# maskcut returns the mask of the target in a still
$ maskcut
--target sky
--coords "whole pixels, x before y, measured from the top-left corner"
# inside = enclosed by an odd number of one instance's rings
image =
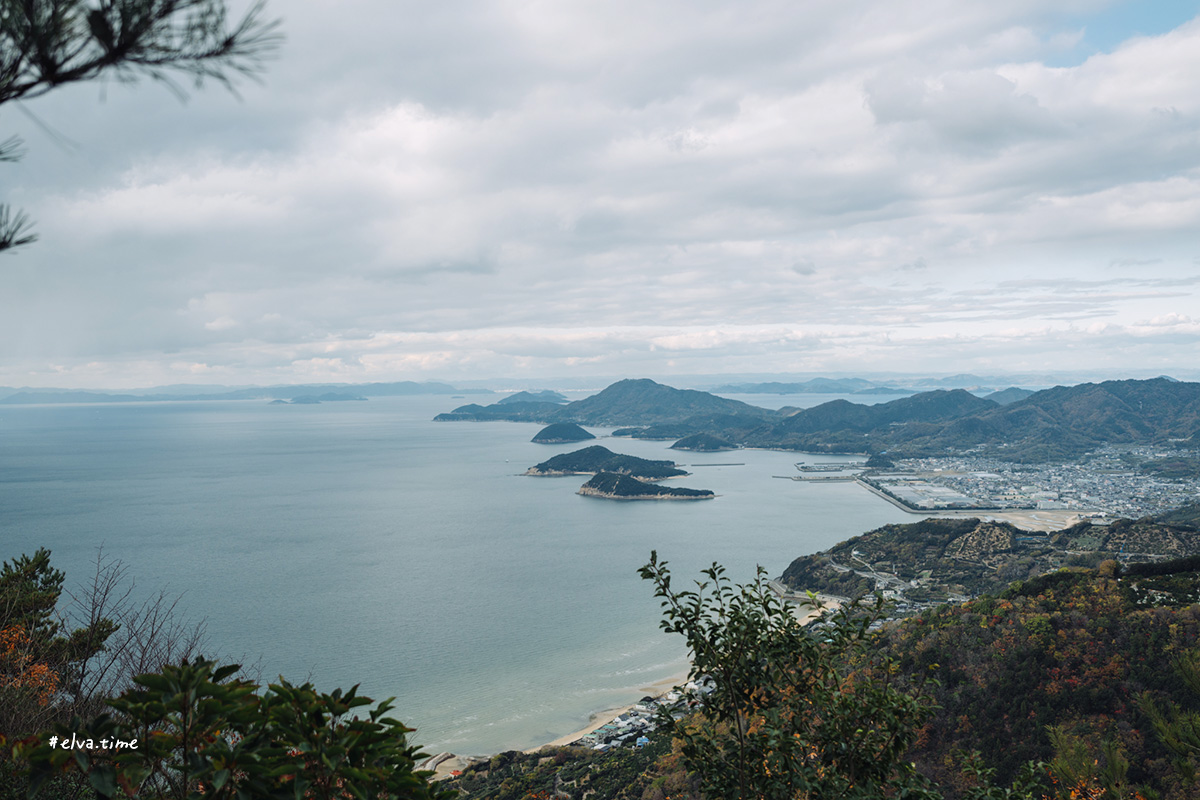
[[[0,385],[125,388],[178,383],[257,384],[607,375],[969,373],[1073,371],[1107,377],[1200,376],[1200,1],[1142,0],[786,0],[439,0],[268,0],[286,40],[259,80],[189,89],[186,102],[156,81],[83,83],[0,109],[0,138],[24,137],[25,160],[0,167],[0,197],[36,219],[38,243],[0,256]]]

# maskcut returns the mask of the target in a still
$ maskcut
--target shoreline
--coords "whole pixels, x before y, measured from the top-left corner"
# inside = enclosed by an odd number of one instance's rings
[[[826,612],[835,610],[845,602],[845,598],[822,594],[816,596],[819,605],[813,605],[803,593],[791,592],[772,579],[769,583],[772,590],[793,607],[793,611],[802,624],[807,624]],[[548,747],[564,747],[607,724],[619,716],[631,710],[641,698],[637,701],[591,713],[587,725],[576,731],[569,733],[522,752],[532,755]],[[478,761],[480,757],[466,757],[443,751],[421,762],[419,769],[433,769],[435,781],[453,777],[455,772],[460,771],[471,763]],[[660,697],[688,682],[691,670],[643,686],[638,689],[642,696]]]
[[[629,711],[640,701],[641,697],[634,702],[593,712],[589,716],[589,721],[583,728],[556,738],[550,741],[523,751],[528,754],[536,753],[548,747],[563,747],[602,727],[620,715]],[[447,752],[441,752],[424,760],[418,765],[419,769],[434,771],[434,780],[443,780],[454,777],[454,773],[486,757],[474,756],[464,756]],[[688,682],[690,670],[643,686],[638,689],[642,697],[647,696],[659,697]]]
[[[909,506],[856,477],[851,479],[860,486],[908,514],[930,518],[977,518],[992,521],[1009,522],[1026,530],[1045,531],[1061,530],[1075,524],[1090,515],[1101,513],[1097,510],[1079,509],[1047,509],[1025,508],[1001,509],[918,509]]]
[[[628,704],[592,713],[586,726],[577,731],[559,737],[551,741],[525,751],[527,753],[535,753],[547,747],[556,747],[565,746],[598,729],[622,714],[630,710],[636,705],[637,701]],[[653,683],[637,689],[644,696],[659,697],[686,683],[690,675],[689,671]]]

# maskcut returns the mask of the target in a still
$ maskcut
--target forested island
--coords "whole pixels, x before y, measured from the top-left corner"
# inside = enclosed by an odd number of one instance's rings
[[[552,444],[577,442],[595,439],[595,435],[587,431],[579,425],[572,423],[553,423],[539,431],[531,440],[535,443]]]
[[[651,460],[612,452],[600,444],[555,456],[530,468],[524,474],[534,476],[561,476],[607,472],[647,480],[657,480],[688,475],[686,471],[678,468],[674,462],[669,460]]]
[[[627,475],[605,472],[600,472],[581,487],[577,493],[586,496],[620,500],[695,500],[712,499],[716,494],[710,490],[699,490],[680,487],[668,487],[647,483]]]

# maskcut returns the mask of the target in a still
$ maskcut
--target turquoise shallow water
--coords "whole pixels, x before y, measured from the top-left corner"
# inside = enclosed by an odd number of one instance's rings
[[[605,439],[600,442],[619,452],[692,464],[745,461],[743,466],[698,466],[676,485],[714,489],[717,500],[693,503],[614,503],[574,495],[583,478],[532,478],[519,475],[530,465],[579,445],[545,446],[528,442],[540,425],[512,423],[432,423],[432,416],[464,401],[438,396],[274,407],[263,402],[167,403],[0,407],[0,559],[46,546],[71,583],[84,578],[99,546],[128,565],[141,593],[161,588],[182,594],[185,613],[207,619],[210,642],[226,656],[260,662],[264,676],[313,681],[322,689],[359,683],[373,697],[396,696],[396,716],[417,727],[416,740],[428,749],[475,753],[531,747],[582,727],[590,713],[638,699],[639,688],[686,670],[682,644],[658,631],[658,604],[636,572],[655,548],[682,579],[719,560],[738,581],[751,578],[760,563],[775,577],[795,558],[879,525],[911,518],[852,484],[812,485],[771,478],[794,473],[798,454],[752,451],[704,455],[670,452],[668,443]],[[742,398],[750,402],[811,404],[812,398]]]

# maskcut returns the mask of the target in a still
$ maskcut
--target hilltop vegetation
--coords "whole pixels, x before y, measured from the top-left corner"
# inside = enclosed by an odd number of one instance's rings
[[[599,472],[579,489],[578,494],[595,497],[622,500],[698,500],[714,498],[715,494],[710,490],[699,490],[681,487],[669,487],[650,484],[629,476],[606,472]]]
[[[1007,523],[982,522],[977,519],[928,519],[917,523],[888,525],[843,542],[823,552],[797,558],[784,571],[780,581],[795,590],[807,590],[853,598],[874,592],[882,575],[894,576],[893,587],[900,584],[934,586],[942,601],[951,593],[973,595],[1005,588],[1011,581],[1039,574],[1060,565],[1045,535],[1028,534]],[[1019,541],[1023,534],[1036,541]]]
[[[1017,584],[1001,594],[930,611],[886,630],[883,646],[909,675],[934,673],[940,682],[929,689],[937,707],[910,754],[924,773],[944,786],[962,786],[962,768],[951,755],[957,751],[979,750],[1004,780],[1011,778],[1025,761],[1052,759],[1055,750],[1047,726],[1059,726],[1101,760],[1105,741],[1129,764],[1128,783],[1145,784],[1169,797],[1193,797],[1196,787],[1188,788],[1172,768],[1172,753],[1160,742],[1144,709],[1143,692],[1154,704],[1179,703],[1191,708],[1197,699],[1184,688],[1176,673],[1177,656],[1196,647],[1200,629],[1200,608],[1161,593],[1151,602],[1135,591],[1152,579],[1137,576],[1105,577],[1103,569],[1057,572]],[[1195,590],[1200,576],[1189,571],[1174,577]]]
[[[845,541],[823,552],[795,558],[779,580],[796,591],[807,590],[853,598],[884,588],[895,592],[902,598],[916,601],[945,600],[955,595],[971,596],[1002,591],[1011,583],[1067,566],[1095,566],[1105,559],[1119,556],[1128,561],[1152,561],[1200,553],[1200,531],[1164,521],[1157,516],[1134,520],[1116,520],[1105,526],[1084,522],[1052,534],[1022,530],[1010,524],[968,519],[927,519],[916,523],[888,525]],[[1177,518],[1187,518],[1182,510]]]
[[[985,395],[984,397],[1002,406],[1025,399],[1035,393],[1034,391],[1015,387],[1014,386]]]
[[[658,480],[690,474],[676,466],[675,462],[668,460],[651,460],[612,452],[601,445],[594,445],[569,453],[557,455],[530,468],[525,474],[536,476],[558,476],[607,472],[639,478],[645,480]]]
[[[576,442],[595,439],[594,435],[574,423],[554,423],[542,429],[532,438],[531,442],[550,444]]]
[[[1152,521],[1187,530],[1200,530],[1200,503],[1191,503],[1168,512],[1151,517]]]

